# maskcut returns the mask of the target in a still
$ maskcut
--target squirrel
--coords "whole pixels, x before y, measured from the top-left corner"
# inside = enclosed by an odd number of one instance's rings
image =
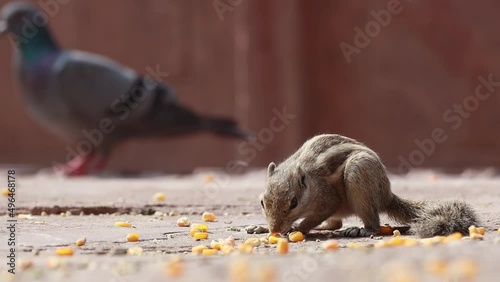
[[[468,234],[468,228],[472,225],[478,225],[478,220],[472,207],[460,200],[453,200],[446,202],[414,201],[403,199],[392,193],[386,169],[378,155],[362,143],[348,137],[335,134],[322,134],[314,137],[305,142],[294,154],[278,165],[272,162],[268,165],[265,191],[260,196],[260,201],[271,232],[285,234],[293,230],[300,231],[305,234],[314,228],[336,230],[342,228],[342,219],[352,215],[360,217],[365,227],[349,227],[341,232],[345,237],[364,237],[378,234],[380,226],[379,213],[385,213],[398,223],[412,226],[421,238],[457,233]],[[297,224],[293,225],[298,219],[303,219]]]

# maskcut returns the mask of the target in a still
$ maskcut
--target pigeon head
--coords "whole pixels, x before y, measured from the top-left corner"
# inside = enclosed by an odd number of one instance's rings
[[[47,14],[40,10],[33,4],[22,1],[14,1],[5,5],[1,11],[0,16],[0,34],[10,33],[16,44],[16,46],[23,53],[36,53],[42,51],[58,49],[48,29],[47,24],[49,18]]]

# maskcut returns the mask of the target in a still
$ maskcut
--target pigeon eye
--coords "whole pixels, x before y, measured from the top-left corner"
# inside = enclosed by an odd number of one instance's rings
[[[298,203],[297,198],[295,197],[291,200],[290,209],[291,210],[297,207]]]
[[[264,204],[262,200],[260,202],[263,209],[265,209],[264,206]]]

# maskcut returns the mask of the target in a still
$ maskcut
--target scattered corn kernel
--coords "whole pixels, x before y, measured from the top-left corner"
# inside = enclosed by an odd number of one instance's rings
[[[289,240],[293,242],[297,242],[302,241],[304,240],[304,236],[302,232],[298,231],[296,231],[289,234]]]
[[[277,237],[277,238],[280,237],[280,234],[276,232],[271,232],[267,234],[267,238],[268,238],[272,236]]]
[[[288,252],[288,243],[287,239],[279,239],[277,243],[277,253],[282,254],[287,254]]]
[[[8,197],[10,193],[11,192],[7,189],[9,188],[4,188],[1,190],[1,194],[6,197]]]
[[[449,235],[444,238],[443,243],[450,243],[448,242],[459,240],[463,238],[463,236],[460,232],[456,232],[454,233]]]
[[[184,267],[183,263],[179,256],[173,256],[166,264],[166,272],[167,276],[174,277],[179,277],[183,273]]]
[[[207,232],[208,228],[208,226],[203,224],[192,224],[191,226],[192,228],[196,228],[202,231],[203,232]]]
[[[58,248],[55,253],[56,255],[61,256],[72,256],[74,254],[74,250],[72,248],[66,247],[62,247],[64,248]]]
[[[86,240],[85,236],[84,238],[81,238],[77,240],[75,244],[78,246],[82,246],[85,245],[86,241]]]
[[[456,281],[472,281],[476,276],[478,272],[478,266],[476,262],[468,259],[461,259],[454,261],[450,267],[450,276],[456,279]]]
[[[338,243],[336,240],[330,240],[323,243],[323,249],[327,251],[331,251],[336,250],[339,248],[339,244]]]
[[[424,246],[431,246],[444,242],[444,241],[446,237],[442,236],[436,236],[434,237],[422,239],[420,240],[420,244]]]
[[[260,240],[257,238],[248,238],[245,242],[245,244],[248,244],[254,247],[258,247],[260,244]]]
[[[216,219],[216,217],[214,213],[204,212],[202,215],[202,220],[206,222],[214,222]]]
[[[197,245],[192,248],[192,253],[197,254],[202,254],[203,250],[207,249],[208,247],[205,245]]]
[[[206,175],[203,177],[203,181],[206,183],[209,183],[214,181],[214,177],[211,175]]]
[[[208,233],[204,232],[195,232],[193,236],[196,240],[198,240],[207,239],[208,237]]]
[[[153,195],[153,200],[157,202],[162,202],[166,200],[166,195],[162,192],[160,192]]]
[[[272,244],[277,244],[279,239],[281,238],[279,238],[274,236],[270,236],[268,239],[269,243]]]
[[[212,256],[217,254],[218,252],[218,250],[214,249],[203,249],[202,252],[203,255],[208,256]]]
[[[410,247],[415,246],[419,244],[418,240],[414,238],[405,238],[403,245],[403,246]]]
[[[477,227],[476,230],[477,230],[479,234],[484,236],[485,234],[485,228],[483,227]]]
[[[128,242],[135,242],[139,241],[139,234],[137,233],[132,233],[128,234],[126,238]]]
[[[127,254],[130,255],[136,255],[141,256],[143,253],[143,249],[139,247],[132,247],[134,248],[130,248],[127,250]]]
[[[243,243],[238,245],[238,250],[240,254],[252,254],[254,251],[254,246],[251,245],[246,243]]]
[[[393,230],[391,226],[387,225],[383,226],[380,226],[379,230],[378,235],[393,235]]]
[[[479,231],[478,231],[476,226],[473,225],[468,228],[469,232],[469,236],[471,236],[473,234],[479,234]]]
[[[233,252],[234,251],[234,247],[230,245],[223,245],[221,248],[221,252],[225,255],[226,255]]]
[[[400,246],[404,245],[405,241],[406,241],[405,238],[403,238],[399,236],[395,237],[394,237],[387,241],[386,244],[388,246]]]
[[[426,262],[424,266],[424,269],[429,273],[436,276],[441,277],[446,277],[448,274],[449,269],[448,262],[445,261],[440,259],[435,259],[437,260],[431,260]]]
[[[211,248],[217,250],[221,250],[221,246],[222,246],[220,242],[213,240],[210,245]]]
[[[223,244],[232,246],[233,248],[235,245],[235,240],[234,238],[230,236],[230,237],[227,238],[223,240]]]
[[[470,238],[473,240],[483,240],[484,238],[484,236],[478,233],[474,233],[470,235]]]
[[[189,233],[191,237],[194,237],[195,232],[196,233],[202,232],[204,231],[198,228],[192,228]]]
[[[178,219],[176,223],[178,227],[189,227],[191,223],[190,224],[190,220],[186,217],[182,217]]]
[[[500,227],[497,231],[500,235]]]
[[[394,230],[393,232],[393,236],[397,237],[400,236],[401,236],[401,234],[399,230]]]
[[[128,228],[132,227],[132,224],[128,222],[115,222],[115,226],[120,227],[124,227]]]

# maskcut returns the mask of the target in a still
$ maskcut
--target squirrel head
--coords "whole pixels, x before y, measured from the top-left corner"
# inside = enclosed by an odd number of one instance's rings
[[[309,194],[308,183],[308,177],[301,167],[296,164],[291,167],[276,166],[272,161],[268,166],[266,186],[265,190],[260,196],[260,200],[264,215],[265,215],[269,225],[270,232],[287,233],[291,228],[293,223],[298,219],[302,218],[307,209],[308,202],[307,199]]]

